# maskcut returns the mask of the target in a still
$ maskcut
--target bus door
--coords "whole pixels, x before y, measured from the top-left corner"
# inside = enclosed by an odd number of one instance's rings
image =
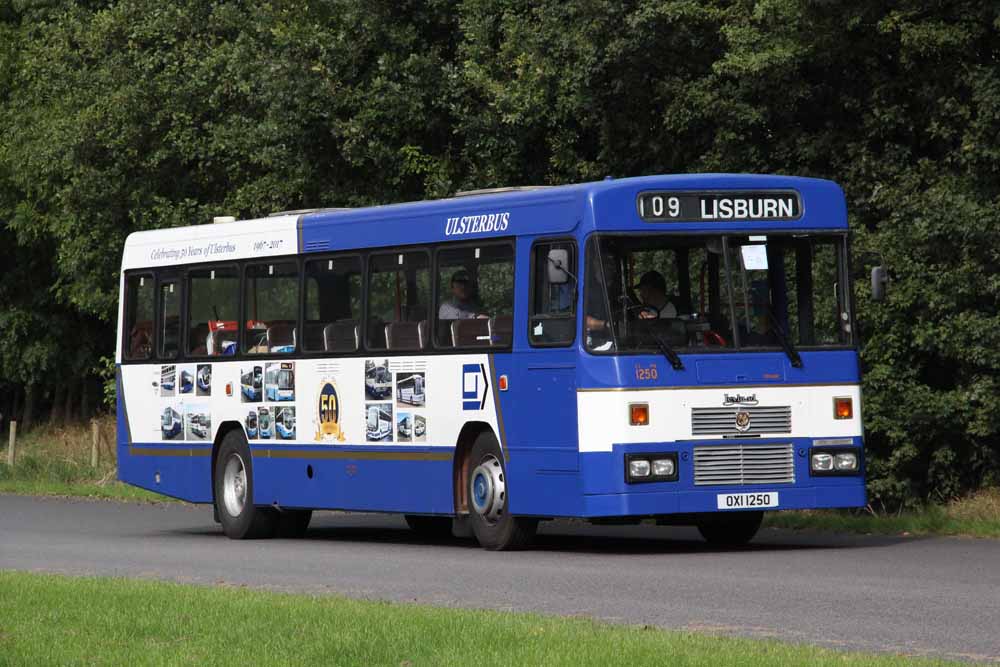
[[[532,244],[529,239],[521,239],[517,255],[530,258],[528,312],[528,347],[519,366],[521,396],[529,396],[531,400],[511,401],[503,406],[509,438],[515,442],[545,447],[544,460],[539,459],[534,467],[552,470],[578,471],[576,379],[577,349],[577,303],[580,292],[576,241],[571,239],[540,240]],[[512,420],[506,416],[512,409],[518,411]]]

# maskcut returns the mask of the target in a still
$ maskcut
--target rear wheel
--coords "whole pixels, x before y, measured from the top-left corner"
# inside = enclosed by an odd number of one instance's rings
[[[253,485],[252,460],[249,447],[241,432],[233,430],[224,437],[216,462],[214,485],[214,500],[217,513],[225,534],[232,539],[255,539],[273,537],[276,531],[278,515],[275,509],[268,507],[258,507],[253,504]]]
[[[726,515],[716,518],[706,519],[698,523],[697,527],[700,533],[706,541],[713,545],[720,546],[741,546],[747,544],[755,537],[762,523],[763,512],[742,512],[738,514]]]
[[[467,491],[469,500],[471,521],[474,534],[482,547],[489,550],[501,550],[522,548],[531,542],[537,529],[538,519],[512,516],[508,511],[509,501],[506,473],[499,444],[491,432],[484,432],[477,437],[468,460]]]
[[[452,537],[452,525],[453,519],[448,517],[417,515],[405,515],[404,517],[409,528],[415,532],[428,537],[441,538]]]

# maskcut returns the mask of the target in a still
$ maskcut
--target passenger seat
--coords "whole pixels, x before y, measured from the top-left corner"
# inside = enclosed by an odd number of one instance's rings
[[[422,320],[418,322],[393,322],[385,324],[385,336],[387,349],[394,350],[420,350],[426,348],[427,334],[427,320]]]
[[[358,350],[360,342],[359,329],[355,321],[341,321],[328,324],[323,328],[323,335],[324,349],[329,352],[353,352]]]

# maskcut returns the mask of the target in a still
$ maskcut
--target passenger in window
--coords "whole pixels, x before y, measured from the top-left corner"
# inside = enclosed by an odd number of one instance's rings
[[[458,270],[452,276],[451,283],[452,297],[448,302],[442,303],[439,309],[438,318],[442,320],[448,320],[482,318],[489,318],[477,301],[474,295],[475,291],[467,270]]]
[[[678,316],[677,310],[667,294],[666,282],[662,274],[656,271],[648,271],[641,276],[640,280],[634,287],[644,308],[639,313],[640,319],[674,318]]]

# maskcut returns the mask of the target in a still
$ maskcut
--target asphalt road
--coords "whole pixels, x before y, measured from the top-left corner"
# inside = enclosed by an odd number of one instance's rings
[[[543,523],[534,551],[491,554],[463,540],[429,541],[409,532],[400,516],[318,513],[306,540],[228,541],[213,522],[211,508],[172,504],[152,505],[36,498],[0,495],[0,568],[78,574],[141,577],[210,584],[223,583],[440,605],[590,616],[606,620],[788,640],[841,648],[935,655],[976,660],[1000,660],[1000,541],[836,536],[763,531],[748,549],[714,550],[703,544],[692,530],[683,528],[591,526],[573,522]]]

